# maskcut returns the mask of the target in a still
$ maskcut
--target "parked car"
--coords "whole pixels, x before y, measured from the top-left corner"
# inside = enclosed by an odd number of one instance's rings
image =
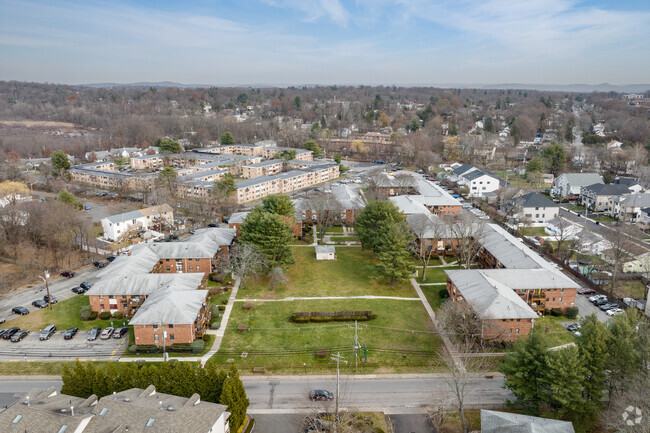
[[[89,341],[93,341],[97,339],[97,338],[100,334],[102,330],[102,328],[100,327],[95,327],[90,330],[90,331],[87,338]]]
[[[128,330],[129,329],[125,327],[121,327],[116,329],[115,328],[114,334],[113,332],[112,338],[118,339],[121,338],[127,334]]]
[[[619,308],[619,305],[615,303],[606,303],[604,304],[599,306],[599,308],[603,311],[607,311],[614,308]]]
[[[114,328],[112,327],[107,327],[101,332],[100,339],[101,339],[105,340],[110,338],[114,331]]]
[[[89,205],[85,205],[84,208],[86,210],[90,210],[91,208],[91,206]]]
[[[4,338],[3,337],[8,330],[9,329],[0,329],[0,338]]]
[[[596,293],[596,291],[592,289],[588,288],[582,288],[584,289],[579,289],[577,290],[577,294],[584,295],[592,295]]]
[[[569,325],[568,325],[566,329],[571,332],[573,333],[577,331],[581,328],[581,325],[578,323],[574,323]]]
[[[29,310],[27,308],[20,306],[12,308],[12,313],[20,315],[24,315],[29,314]]]
[[[601,299],[607,299],[606,295],[595,295],[590,297],[589,296],[589,301],[593,303]]]
[[[54,304],[58,303],[58,300],[53,296],[44,295],[43,300],[44,302]]]
[[[607,309],[606,313],[608,316],[612,316],[623,313],[624,311],[623,309],[619,308],[613,308],[608,310]]]
[[[29,333],[29,331],[23,330],[14,334],[11,338],[11,342],[18,342],[25,338]]]
[[[332,400],[334,395],[330,392],[326,390],[313,390],[309,392],[308,397],[311,400]]]
[[[64,334],[64,339],[69,340],[69,339],[73,339],[76,335],[78,331],[78,328],[71,328],[67,330],[66,331]]]
[[[92,284],[86,282],[82,282],[80,285],[80,287],[87,291],[92,287]]]
[[[48,340],[51,336],[55,334],[56,330],[56,326],[54,325],[48,325],[46,328],[41,331],[39,338],[41,341],[46,340]]]
[[[16,333],[20,331],[20,328],[17,327],[6,329],[2,336],[3,339],[9,339]]]
[[[39,308],[44,308],[48,307],[48,303],[41,299],[39,299],[32,302],[32,306]]]
[[[72,288],[72,291],[77,294],[81,294],[85,293],[85,290],[81,287],[76,287]]]
[[[102,268],[106,266],[106,263],[101,261],[94,261],[92,265],[98,268]]]
[[[114,261],[117,257],[115,256],[110,256],[105,259],[109,262],[110,262]]]
[[[209,223],[207,226],[211,228],[215,228],[219,226],[218,225],[217,223]]]
[[[75,272],[67,270],[60,273],[60,276],[68,278],[70,278],[74,277],[75,273]]]
[[[599,299],[595,302],[594,303],[596,306],[601,307],[601,306],[609,303],[608,299],[606,298],[603,298]]]

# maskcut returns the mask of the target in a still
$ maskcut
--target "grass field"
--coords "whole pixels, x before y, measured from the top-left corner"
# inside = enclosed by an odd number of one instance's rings
[[[354,242],[359,242],[359,238],[355,236],[331,236],[330,239],[335,242],[349,242],[347,241]]]
[[[89,298],[84,295],[78,295],[67,300],[52,305],[52,311],[48,308],[38,309],[30,306],[30,314],[8,321],[4,327],[17,327],[28,330],[35,331],[41,330],[48,325],[53,324],[60,330],[76,327],[82,330],[87,330],[97,326],[104,328],[110,325],[112,320],[115,326],[121,326],[123,319],[94,320],[95,321],[81,321],[79,313],[82,307],[89,304]]]
[[[196,354],[191,353],[187,353],[167,352],[168,357],[172,358],[176,357],[180,358],[189,357],[200,357],[206,354],[212,347],[215,341],[215,335],[208,335],[208,340],[205,344],[203,349],[200,353]],[[133,354],[126,352],[121,356],[124,358],[162,358],[162,353],[146,354]]]
[[[372,253],[355,247],[340,248],[336,250],[337,260],[329,261],[316,261],[314,247],[295,247],[292,252],[296,263],[289,266],[286,274],[289,280],[285,287],[278,287],[273,292],[269,290],[268,276],[263,276],[246,280],[238,292],[238,298],[250,298],[273,299],[288,297],[341,296],[375,295],[409,297],[415,297],[415,292],[409,281],[399,281],[390,286],[388,280],[378,275],[375,269],[375,261],[372,257]]]
[[[645,286],[640,280],[622,281],[619,280],[616,284],[616,296],[621,297],[631,297],[639,299],[643,299],[645,294]]]
[[[549,235],[545,232],[543,227],[524,227],[519,229],[520,233],[525,236],[547,236]]]
[[[253,309],[246,311],[241,303],[236,303],[220,351],[209,361],[223,363],[230,359],[247,373],[254,367],[263,367],[274,373],[331,372],[336,368],[327,355],[323,360],[316,357],[317,349],[327,349],[332,353],[340,352],[349,361],[353,360],[354,322],[307,323],[301,324],[290,322],[291,313],[301,311],[333,311],[370,310],[378,317],[368,322],[359,322],[358,339],[361,346],[366,346],[368,350],[368,364],[359,361],[359,369],[368,372],[389,371],[393,372],[408,371],[419,368],[425,371],[436,358],[441,343],[423,306],[419,301],[373,300],[318,300],[256,303]],[[246,324],[249,329],[244,332],[236,330],[239,324]],[[247,357],[242,357],[242,353],[247,353]]]
[[[343,227],[341,226],[332,226],[327,229],[326,234],[342,234],[343,232]]]
[[[440,308],[441,303],[441,299],[439,293],[442,288],[446,290],[446,286],[440,285],[432,286],[428,286],[420,286],[420,288],[424,294],[428,301],[431,307],[435,310]]]
[[[0,362],[0,375],[61,375],[64,366],[67,365],[71,367],[73,366],[74,362],[64,362],[60,361],[52,362],[22,361],[18,362]],[[93,363],[96,368],[105,368],[111,361],[97,361]]]
[[[454,270],[458,269],[458,266],[450,266],[446,267],[442,267],[434,268],[428,267],[426,273],[426,279],[424,280],[421,279],[423,269],[418,269],[418,275],[417,282],[422,284],[423,283],[446,283],[447,279],[446,275],[444,271],[447,270]]]
[[[554,316],[546,315],[535,320],[534,328],[545,332],[551,347],[574,342],[574,336],[569,331],[568,332],[560,322],[570,321],[571,320],[564,316]]]

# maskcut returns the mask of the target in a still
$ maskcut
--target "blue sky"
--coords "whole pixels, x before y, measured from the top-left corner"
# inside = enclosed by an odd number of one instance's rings
[[[0,0],[0,79],[68,83],[163,81],[224,85],[379,84],[480,84],[503,83],[551,84],[598,83],[626,84],[650,82],[650,1],[577,0],[327,0],[153,1],[66,1]]]

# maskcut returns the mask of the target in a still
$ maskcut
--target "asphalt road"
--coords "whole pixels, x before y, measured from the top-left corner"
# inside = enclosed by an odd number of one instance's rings
[[[11,292],[0,296],[0,317],[6,318],[8,323],[4,325],[6,328],[10,321],[18,316],[10,312],[12,308],[21,305],[31,311],[38,309],[30,304],[37,299],[42,299],[46,293],[45,283],[41,282],[34,285],[22,287]],[[100,270],[91,266],[87,266],[76,270],[75,278],[67,278],[51,275],[48,281],[50,292],[57,300],[61,301],[74,296],[85,296],[72,293],[71,288],[78,286],[82,282],[94,283],[96,279],[95,275]]]

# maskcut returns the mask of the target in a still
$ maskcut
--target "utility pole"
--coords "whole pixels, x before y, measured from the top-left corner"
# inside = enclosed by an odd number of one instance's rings
[[[44,282],[45,282],[48,300],[48,305],[49,309],[52,309],[51,298],[49,290],[48,280],[50,276],[48,272],[46,270],[44,276],[45,277],[39,276]]]
[[[358,323],[355,319],[355,330],[354,343],[355,363],[355,375],[358,374],[358,350],[360,346],[358,342]]]
[[[339,404],[340,382],[340,375],[339,364],[341,360],[347,364],[346,360],[342,359],[339,351],[336,355],[331,356],[331,360],[336,360],[337,364],[337,387],[335,399],[335,409],[336,427],[336,431],[339,432]]]

